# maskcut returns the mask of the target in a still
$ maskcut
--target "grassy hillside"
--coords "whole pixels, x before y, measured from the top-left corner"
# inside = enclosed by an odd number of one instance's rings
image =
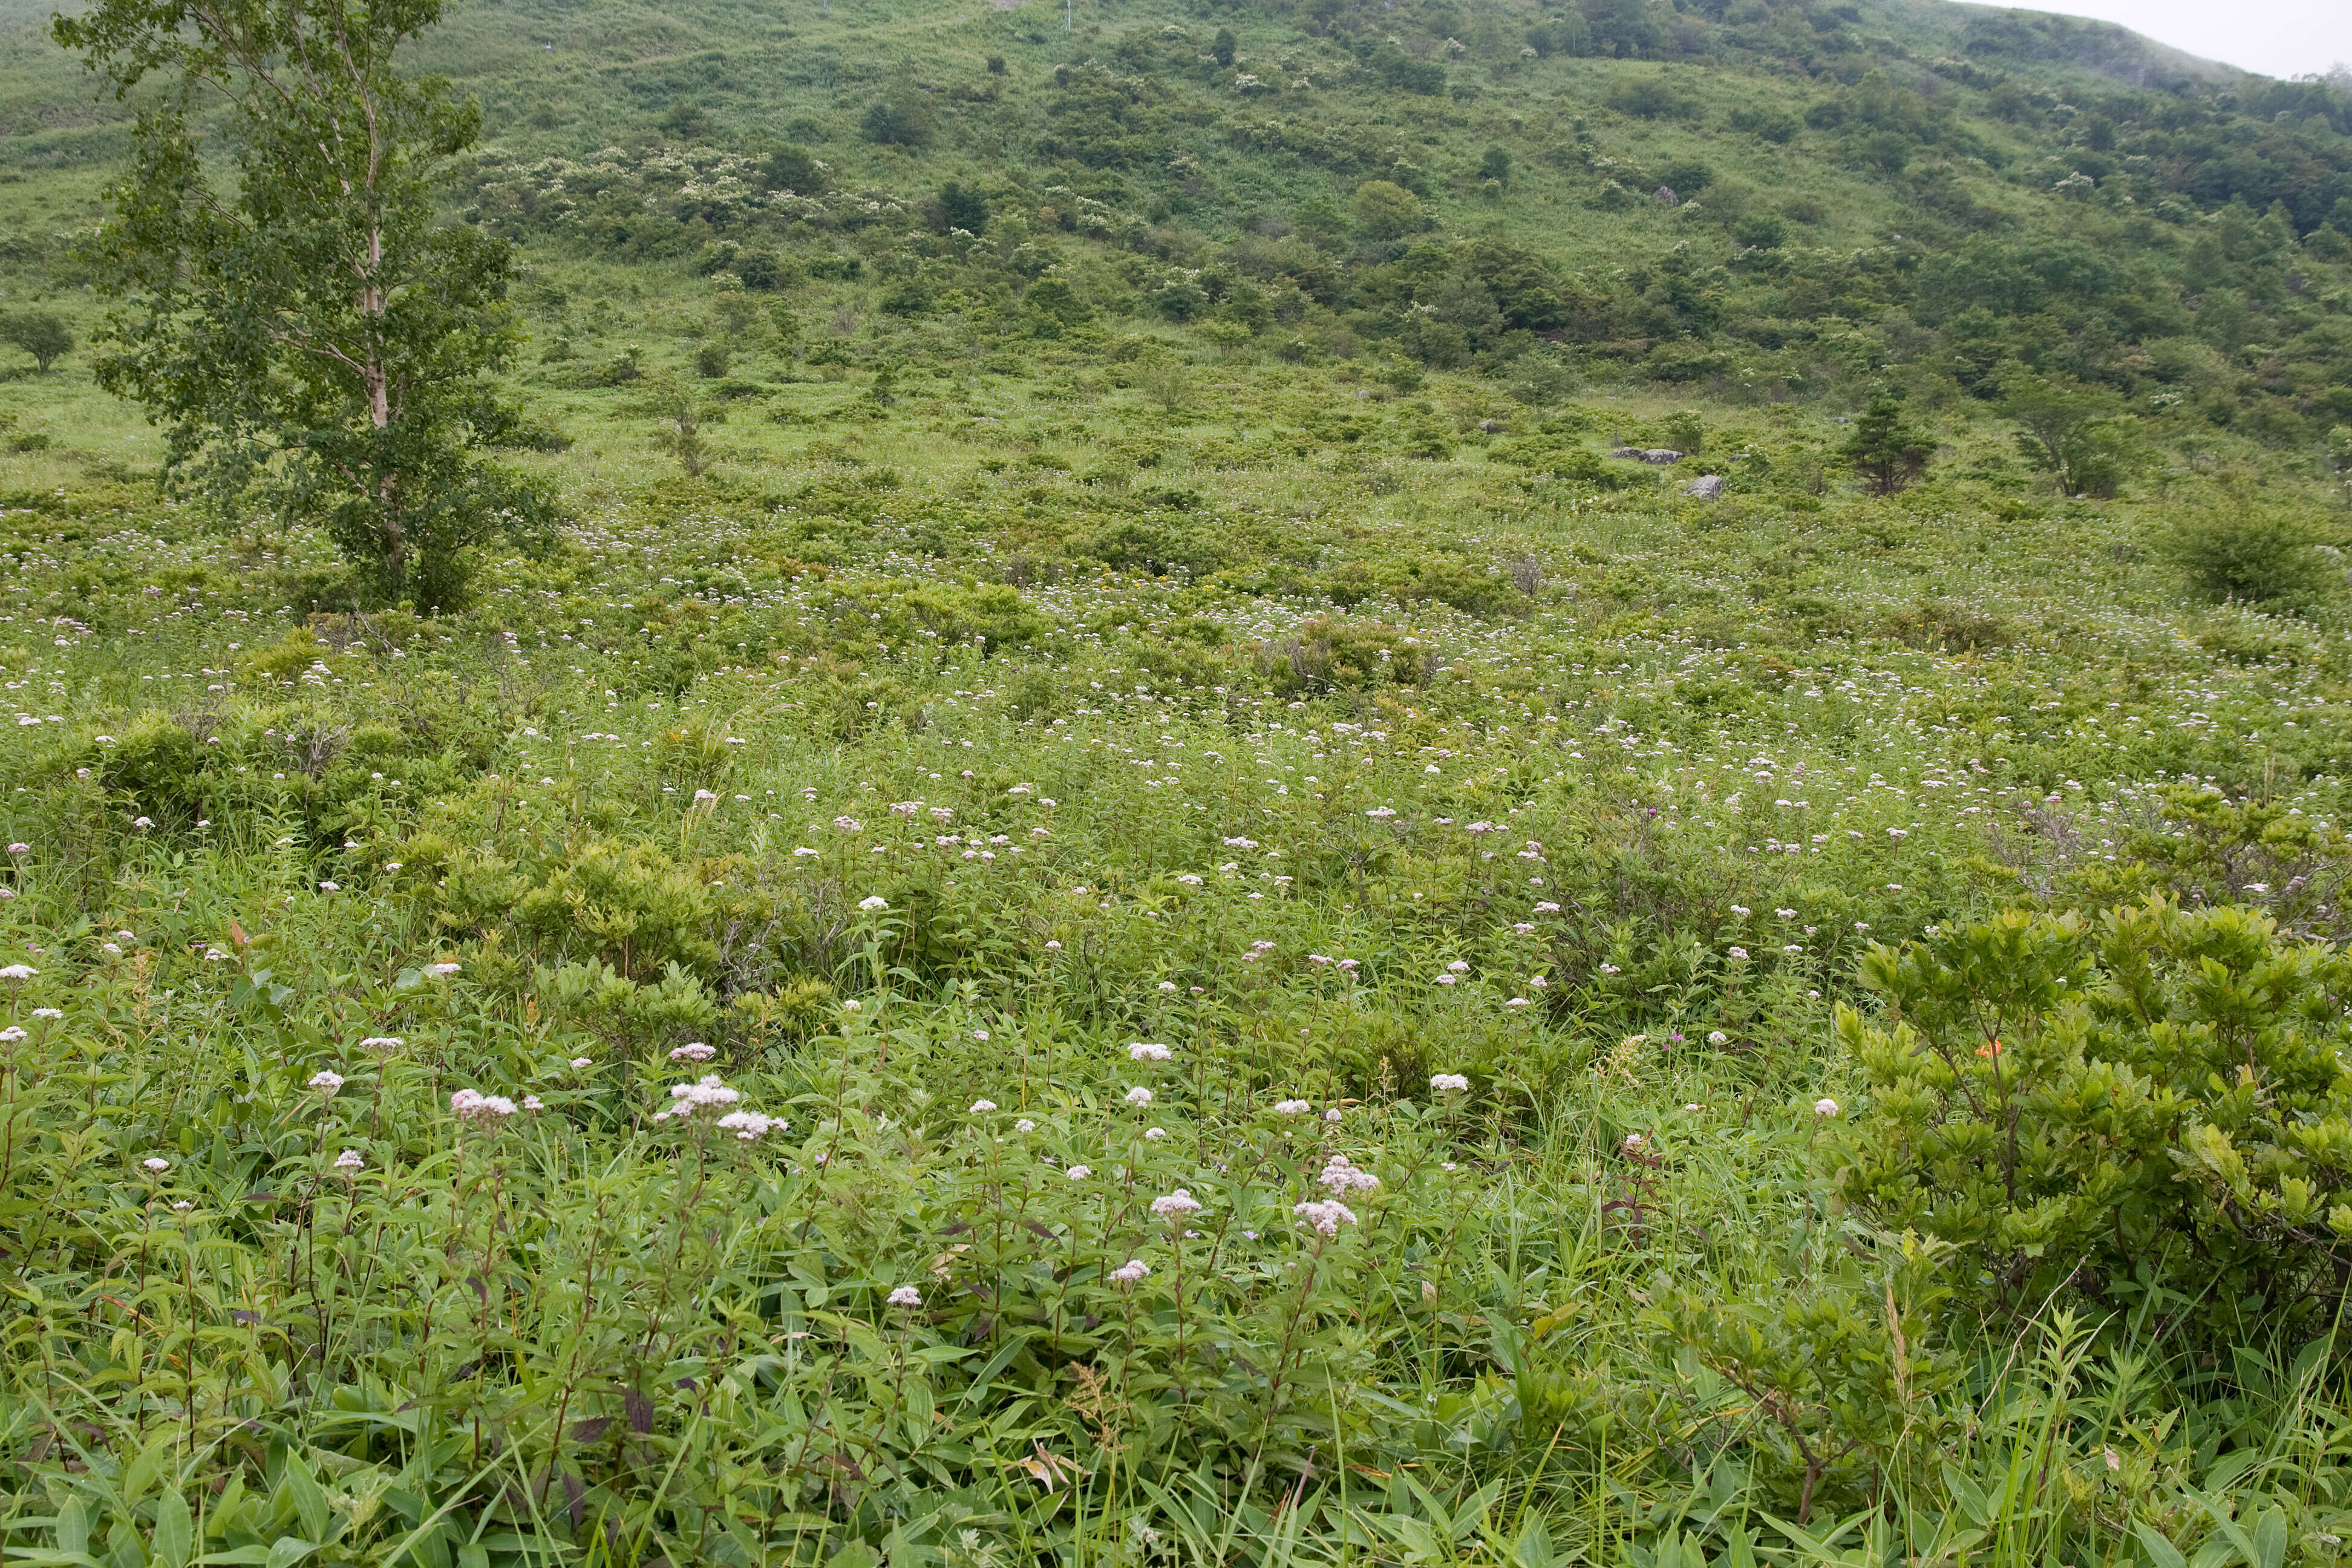
[[[655,340],[708,336],[698,275],[740,279],[759,306],[783,300],[805,340],[842,304],[868,318],[860,353],[928,361],[931,336],[1033,338],[1021,301],[1049,268],[1103,331],[1185,322],[1221,348],[1324,365],[1399,361],[1551,386],[1580,375],[1739,402],[1842,400],[1890,374],[1930,404],[1989,396],[2018,364],[2108,388],[2142,417],[2151,462],[2227,429],[2308,472],[2329,429],[2352,418],[2344,263],[2352,258],[2352,102],[2341,90],[2196,68],[2109,26],[1960,7],[1552,12],[1499,5],[1256,13],[1097,12],[1069,33],[1040,10],[603,8],[561,16],[488,6],[455,16],[425,56],[481,100],[490,139],[465,216],[513,235],[541,267],[625,262],[657,317],[585,323],[593,340],[642,326]],[[0,97],[0,229],[16,302],[72,287],[66,241],[123,144],[121,106],[89,101],[73,68],[23,25]],[[974,196],[972,244],[946,236],[937,197],[950,181]],[[583,339],[546,289],[530,300],[541,340]],[[1352,197],[1371,180],[1412,193],[1368,225]]]
[[[478,7],[452,16],[420,54],[480,99],[487,137],[446,216],[515,241],[525,427],[504,456],[558,500],[551,530],[478,551],[464,603],[373,605],[305,519],[215,515],[159,486],[159,437],[91,377],[98,303],[74,248],[129,141],[16,0],[1,0],[0,311],[62,314],[77,346],[0,387],[0,1558],[64,1564],[2335,1564],[2345,1560],[2352,1398],[2339,1327],[2352,1267],[2351,840],[2352,99],[2188,60],[2103,25],[1955,5],[1312,5],[1291,10],[866,5]]]

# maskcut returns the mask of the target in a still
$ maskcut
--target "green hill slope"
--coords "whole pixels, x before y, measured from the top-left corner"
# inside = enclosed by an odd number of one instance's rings
[[[2127,402],[2155,447],[2207,442],[2217,429],[2308,454],[2352,414],[2352,100],[2321,82],[2279,83],[2189,59],[2105,24],[1948,5],[1335,4],[1282,7],[1098,6],[1076,13],[851,2],[806,7],[483,5],[456,15],[425,53],[483,102],[488,138],[463,216],[513,235],[540,263],[622,263],[665,298],[716,274],[827,321],[845,304],[898,337],[864,358],[924,358],[936,345],[1184,326],[1228,353],[1466,373],[1526,391],[1596,376],[1687,398],[1853,401],[1881,379],[1962,409],[2021,368],[2074,378]],[[9,24],[0,100],[0,232],[14,300],[72,289],[65,240],[124,141],[119,106],[89,102],[75,71],[26,20]],[[537,300],[541,337],[596,335]]]

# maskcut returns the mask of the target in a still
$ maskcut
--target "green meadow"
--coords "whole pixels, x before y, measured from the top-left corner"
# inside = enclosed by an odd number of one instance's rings
[[[412,52],[482,110],[439,221],[512,249],[490,460],[541,504],[452,551],[432,598],[388,595],[303,507],[225,506],[130,397],[101,227],[135,149],[131,117],[13,0],[0,15],[0,1561],[51,1564],[808,1564],[877,1568],[1944,1564],[2257,1568],[2341,1563],[2352,1507],[2352,87],[2246,77],[2096,24],[1956,5],[1277,3],[491,5],[453,10]]]

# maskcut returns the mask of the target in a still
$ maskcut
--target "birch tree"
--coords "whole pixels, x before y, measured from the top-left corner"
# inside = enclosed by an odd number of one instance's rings
[[[168,434],[167,482],[225,514],[319,522],[354,565],[368,596],[430,609],[454,602],[471,547],[534,516],[540,501],[485,452],[514,421],[492,382],[520,341],[505,300],[513,264],[505,240],[437,216],[435,199],[478,134],[478,112],[439,79],[402,75],[394,57],[439,18],[439,0],[102,0],[88,12],[53,20],[54,37],[138,110],[132,166],[110,190],[110,212],[95,246],[102,290],[113,300],[96,367],[102,384],[142,404]]]

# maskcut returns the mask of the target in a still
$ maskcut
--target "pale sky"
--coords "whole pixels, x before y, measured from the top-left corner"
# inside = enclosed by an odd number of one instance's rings
[[[2326,71],[2336,61],[2352,62],[2352,0],[2056,0],[2035,8],[2113,21],[2191,54],[2280,78]]]

